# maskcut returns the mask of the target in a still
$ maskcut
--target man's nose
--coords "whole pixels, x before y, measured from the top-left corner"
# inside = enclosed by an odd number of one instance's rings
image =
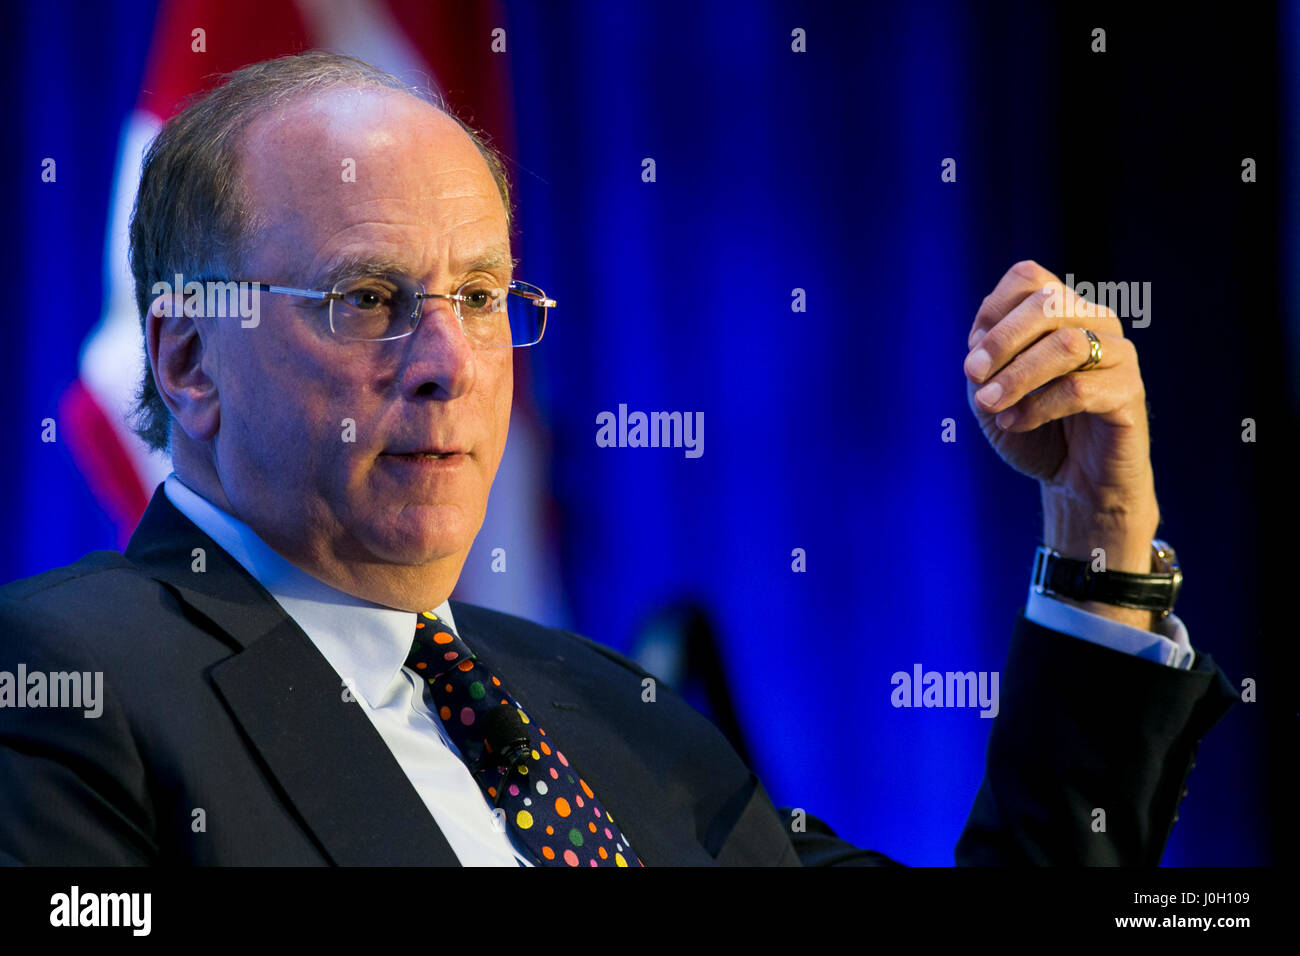
[[[406,339],[405,360],[402,375],[403,389],[413,395],[450,399],[466,393],[473,387],[476,367],[474,350],[466,337],[452,300],[441,298],[420,299],[416,328]]]

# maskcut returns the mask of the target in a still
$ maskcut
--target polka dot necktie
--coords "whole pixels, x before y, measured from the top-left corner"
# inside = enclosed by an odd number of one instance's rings
[[[423,679],[424,692],[489,803],[504,810],[505,821],[521,844],[530,850],[538,866],[643,866],[614,821],[553,739],[537,725],[485,664],[468,647],[441,619],[426,611],[417,620],[415,638],[405,664]],[[488,716],[504,704],[515,710],[529,735],[529,748],[514,767],[506,768],[485,738],[496,714]]]

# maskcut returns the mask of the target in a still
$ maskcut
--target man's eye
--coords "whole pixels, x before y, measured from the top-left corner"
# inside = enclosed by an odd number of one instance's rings
[[[344,294],[344,301],[350,306],[359,310],[368,311],[386,307],[391,299],[390,294],[381,290],[370,288],[362,288],[350,291]]]
[[[462,311],[486,317],[493,313],[506,311],[506,293],[504,289],[485,285],[463,292]]]

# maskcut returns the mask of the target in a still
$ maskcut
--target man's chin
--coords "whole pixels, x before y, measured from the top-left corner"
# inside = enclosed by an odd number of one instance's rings
[[[464,555],[473,539],[471,530],[463,527],[459,512],[449,521],[445,508],[407,509],[400,521],[373,539],[372,550],[390,563],[414,566],[422,566]]]

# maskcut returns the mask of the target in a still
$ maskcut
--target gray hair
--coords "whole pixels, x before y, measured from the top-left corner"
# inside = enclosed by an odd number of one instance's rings
[[[457,117],[437,95],[406,83],[353,57],[318,50],[253,64],[225,75],[221,85],[193,99],[166,123],[146,152],[130,226],[130,263],[143,333],[155,282],[170,281],[175,274],[197,277],[235,276],[257,232],[258,218],[239,175],[239,152],[243,130],[268,108],[298,97],[337,88],[392,89],[408,93],[453,118],[472,139],[489,168],[504,204],[508,231],[514,223],[510,189],[502,159],[485,136]],[[129,421],[133,431],[154,450],[168,450],[172,417],[157,389],[146,352],[145,366]]]

